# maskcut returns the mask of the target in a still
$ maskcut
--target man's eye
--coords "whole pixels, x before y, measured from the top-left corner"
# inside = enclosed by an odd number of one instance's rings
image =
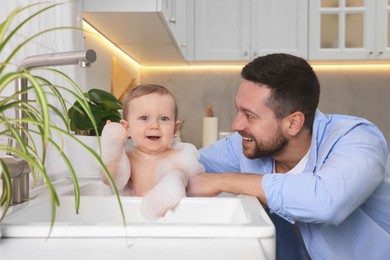
[[[165,116],[161,116],[160,120],[161,118],[161,121],[169,121],[170,120],[169,117]]]
[[[148,116],[142,116],[138,119],[145,121],[149,120],[148,119]]]
[[[248,119],[252,119],[253,117],[253,116],[249,114],[245,114],[245,117]]]

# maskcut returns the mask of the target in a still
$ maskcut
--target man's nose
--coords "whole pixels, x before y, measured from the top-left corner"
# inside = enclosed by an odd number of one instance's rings
[[[234,131],[240,131],[245,129],[244,122],[243,118],[242,117],[238,112],[231,126],[231,129]]]

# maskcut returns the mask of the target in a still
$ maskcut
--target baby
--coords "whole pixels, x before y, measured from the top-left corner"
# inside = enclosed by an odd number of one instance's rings
[[[169,90],[162,86],[149,84],[136,87],[127,97],[123,106],[123,118],[118,124],[108,121],[103,130],[101,138],[102,148],[102,159],[109,171],[122,195],[143,196],[141,204],[141,212],[146,219],[153,220],[165,215],[167,210],[173,210],[176,205],[186,194],[186,188],[189,178],[204,170],[204,166],[198,162],[199,154],[194,145],[188,143],[174,142],[174,136],[180,127],[177,104],[175,98]],[[129,137],[132,142],[131,148],[126,148],[126,142]],[[104,183],[109,184],[106,176],[101,172],[101,177]]]

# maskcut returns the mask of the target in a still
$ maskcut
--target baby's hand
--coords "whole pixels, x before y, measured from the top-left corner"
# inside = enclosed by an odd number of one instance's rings
[[[169,174],[161,179],[159,181],[142,199],[140,207],[141,213],[146,220],[153,221],[164,216],[168,210],[173,210],[181,199],[185,197],[185,185],[180,178],[179,174]]]
[[[120,123],[112,122],[108,119],[107,122],[103,129],[101,138],[102,142],[108,143],[106,144],[109,145],[117,145],[121,147],[125,145],[127,138],[128,138],[126,130]]]

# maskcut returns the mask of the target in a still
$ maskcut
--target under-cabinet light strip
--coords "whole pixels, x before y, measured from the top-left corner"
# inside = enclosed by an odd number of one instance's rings
[[[84,32],[90,34],[88,35],[94,36],[100,41],[107,46],[116,53],[121,56],[126,60],[133,66],[137,67],[138,68],[142,68],[142,67],[138,62],[133,59],[122,50],[103,35],[87,22],[88,21],[83,20],[83,28]]]
[[[147,66],[141,65],[103,35],[91,26],[87,21],[83,20],[83,27],[86,32],[91,33],[96,36],[117,53],[129,61],[130,64],[140,69],[161,70],[222,70],[226,70],[230,69],[235,70],[241,70],[245,64],[239,65],[199,65],[177,66]],[[316,70],[375,70],[390,70],[390,64],[383,64],[385,63],[377,64],[372,63],[366,64],[361,63],[357,64],[352,63],[350,64],[312,64],[312,67]]]

